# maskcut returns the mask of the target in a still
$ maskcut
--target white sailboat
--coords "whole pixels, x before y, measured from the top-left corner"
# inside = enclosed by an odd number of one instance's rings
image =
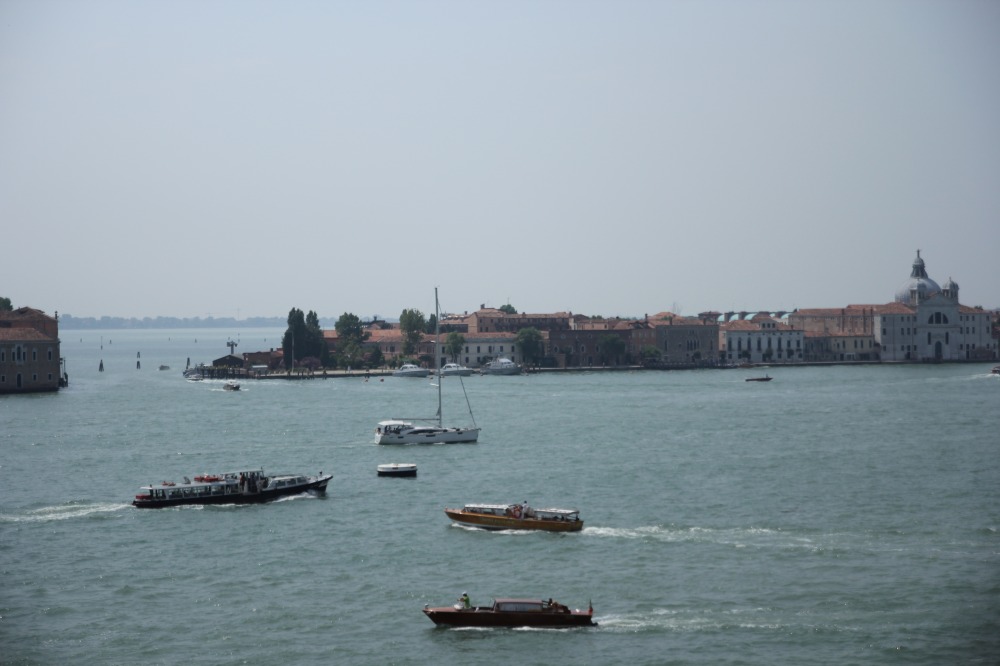
[[[476,426],[467,394],[465,395],[473,427],[447,427],[443,425],[442,412],[442,386],[445,375],[440,373],[440,315],[437,291],[435,287],[435,312],[436,316],[435,339],[435,366],[437,371],[438,407],[435,417],[428,419],[392,419],[379,422],[375,432],[375,440],[377,444],[426,444],[449,443],[477,443],[480,428]],[[462,385],[464,394],[464,383]]]

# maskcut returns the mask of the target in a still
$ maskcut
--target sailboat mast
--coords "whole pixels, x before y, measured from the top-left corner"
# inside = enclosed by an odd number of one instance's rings
[[[437,377],[438,397],[438,408],[437,412],[438,428],[442,427],[443,418],[442,417],[442,390],[441,386],[443,378],[440,369],[440,338],[439,334],[440,324],[440,316],[438,296],[438,288],[435,287],[435,365]]]

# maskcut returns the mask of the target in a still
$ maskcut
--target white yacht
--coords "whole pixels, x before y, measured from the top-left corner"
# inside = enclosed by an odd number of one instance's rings
[[[404,419],[398,418],[380,421],[375,429],[375,444],[426,444],[449,443],[477,443],[480,428],[476,426],[467,394],[466,399],[472,424],[470,427],[448,427],[443,425],[442,416],[442,385],[447,375],[440,366],[440,337],[439,330],[435,330],[435,355],[438,375],[437,386],[438,407],[436,415],[430,418],[415,419]],[[438,322],[440,317],[436,288],[435,291],[435,305]],[[456,374],[461,384],[461,374]],[[424,370],[423,377],[429,372]],[[464,382],[462,386],[464,393]]]
[[[482,367],[481,374],[506,375],[516,375],[521,374],[521,367],[506,357],[498,357]]]
[[[393,371],[392,375],[398,377],[418,377],[420,378],[428,376],[430,372],[428,369],[422,368],[414,364],[407,363]]]
[[[472,369],[456,363],[448,363],[440,368],[439,375],[442,376],[470,376],[474,373]]]

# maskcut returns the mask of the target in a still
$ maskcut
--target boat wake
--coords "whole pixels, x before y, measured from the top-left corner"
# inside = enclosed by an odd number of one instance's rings
[[[744,528],[711,528],[663,526],[658,525],[629,528],[585,527],[582,534],[597,537],[672,543],[713,543],[742,548],[802,548],[814,550],[820,549],[821,545],[804,536],[790,533],[777,529],[752,527]]]
[[[62,505],[48,506],[29,510],[16,514],[0,514],[0,523],[30,523],[69,520],[80,518],[99,517],[106,517],[110,514],[130,508],[130,504],[108,503],[95,504],[89,503],[71,503]]]
[[[677,609],[653,609],[643,612],[626,613],[595,616],[595,620],[603,630],[622,633],[637,633],[669,631],[676,632],[692,632],[730,630],[734,629],[772,631],[785,631],[792,627],[774,609],[764,608],[746,608],[720,611],[712,610]]]
[[[500,529],[490,528],[490,529],[468,525],[461,524],[452,522],[450,527],[473,532],[488,532],[492,533],[512,536],[531,535],[545,532],[542,530],[512,529]]]

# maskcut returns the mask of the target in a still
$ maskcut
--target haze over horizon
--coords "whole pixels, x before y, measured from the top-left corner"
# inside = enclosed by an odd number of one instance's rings
[[[52,3],[0,1],[0,295],[20,305],[84,317],[284,317],[293,306],[332,319],[345,312],[396,318],[405,307],[433,313],[433,288],[440,287],[442,311],[461,312],[509,303],[520,312],[569,312],[627,317],[660,312],[771,310],[888,303],[908,275],[918,248],[933,280],[958,282],[962,304],[1000,307],[995,265],[1000,243],[1000,3],[983,0],[883,0],[871,3],[713,0],[531,3],[238,1]]]

